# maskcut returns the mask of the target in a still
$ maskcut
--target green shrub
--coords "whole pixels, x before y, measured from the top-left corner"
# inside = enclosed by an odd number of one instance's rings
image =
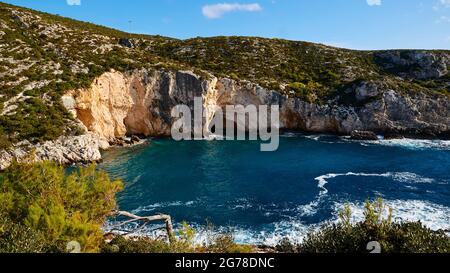
[[[41,253],[46,251],[49,243],[46,239],[45,235],[41,232],[38,232],[28,227],[23,224],[13,222],[11,219],[2,212],[0,212],[0,253]]]
[[[226,234],[218,234],[214,239],[211,244],[207,245],[205,250],[210,253],[228,253],[232,254],[243,253],[252,253],[254,249],[254,247],[249,245],[242,245],[236,244],[234,239],[232,235]]]
[[[6,134],[5,135],[1,129],[0,127],[0,150],[5,149],[11,146],[11,142]]]
[[[365,221],[354,224],[350,223],[351,215],[351,210],[347,207],[340,215],[341,221],[336,224],[330,224],[320,229],[319,231],[310,233],[302,244],[295,246],[284,240],[278,247],[278,250],[282,250],[288,252],[313,253],[368,253],[367,247],[368,243],[374,241],[378,242],[381,246],[382,253],[450,253],[450,238],[442,231],[433,231],[427,228],[421,223],[394,223],[391,221],[392,211],[387,213],[388,209],[380,199],[373,203],[367,202],[365,210]]]
[[[170,244],[162,240],[152,240],[148,238],[143,237],[130,239],[122,236],[116,236],[111,242],[103,244],[101,251],[103,253],[121,253],[125,254],[154,253],[173,253]]]
[[[36,233],[36,235],[45,234],[48,246],[60,246],[58,250],[63,251],[66,243],[72,241],[80,242],[83,252],[97,252],[103,239],[103,234],[101,228],[110,212],[116,208],[115,194],[123,188],[120,181],[111,182],[107,174],[96,170],[94,165],[84,168],[66,175],[63,167],[51,162],[44,162],[37,164],[14,164],[0,175],[0,205],[6,217],[16,224]]]

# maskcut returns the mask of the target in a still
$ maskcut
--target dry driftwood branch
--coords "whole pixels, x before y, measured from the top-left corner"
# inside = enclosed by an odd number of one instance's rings
[[[166,226],[165,227],[168,237],[170,242],[172,242],[174,235],[172,220],[170,215],[159,214],[159,215],[141,217],[125,211],[114,211],[113,213],[112,211],[112,216],[120,216],[128,218],[130,218],[131,219],[120,223],[117,227],[120,227],[129,223],[131,223],[141,221],[145,223],[141,226],[138,228],[140,229],[150,222],[160,221],[164,221]]]

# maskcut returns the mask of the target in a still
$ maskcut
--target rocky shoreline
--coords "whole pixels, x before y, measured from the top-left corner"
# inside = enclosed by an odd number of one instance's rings
[[[339,97],[324,104],[315,104],[282,95],[278,92],[266,89],[254,83],[210,76],[206,80],[190,71],[137,70],[127,73],[110,71],[97,78],[89,88],[69,91],[62,99],[64,105],[79,122],[84,135],[78,136],[63,136],[55,141],[35,144],[25,141],[17,144],[7,150],[0,151],[0,169],[7,168],[14,159],[21,161],[34,161],[49,160],[68,165],[76,163],[87,163],[101,160],[101,150],[105,150],[113,146],[121,146],[140,142],[137,136],[148,137],[169,137],[173,121],[171,111],[174,106],[182,104],[193,108],[194,97],[202,97],[207,126],[214,119],[215,109],[231,105],[280,105],[280,129],[312,133],[324,133],[350,136],[356,140],[376,140],[380,134],[388,139],[405,137],[424,138],[450,138],[450,101],[446,95],[429,95],[422,93],[408,95],[386,88],[380,82],[363,82],[348,91],[360,102],[360,106],[348,105],[339,103]]]
[[[130,147],[142,144],[148,141],[148,138],[141,138],[137,136],[115,139],[111,143],[91,133],[88,133],[80,136],[62,137],[55,141],[48,141],[42,144],[33,144],[27,141],[19,143],[8,149],[0,151],[0,170],[6,169],[16,160],[19,162],[28,162],[53,161],[66,166],[88,164],[102,161],[102,152],[112,148],[125,147]],[[449,140],[449,138],[440,138],[425,136],[403,135],[378,135],[370,131],[355,131],[348,135],[343,135],[352,140],[361,141],[365,141],[403,139],[407,138],[414,139],[437,140]],[[286,133],[309,133],[305,132],[287,130]]]
[[[55,141],[48,141],[42,144],[33,144],[28,141],[24,141],[14,145],[11,148],[0,151],[0,171],[8,168],[15,160],[19,162],[28,162],[53,161],[66,166],[84,164],[89,164],[95,162],[100,162],[102,159],[102,152],[114,147],[130,147],[142,144],[147,141],[136,136],[128,137],[117,139],[110,143],[107,141],[91,133],[78,136],[61,137]]]

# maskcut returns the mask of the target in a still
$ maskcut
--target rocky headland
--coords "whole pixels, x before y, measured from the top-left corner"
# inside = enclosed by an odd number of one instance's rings
[[[181,103],[193,107],[194,97],[203,97],[203,109],[207,114],[205,126],[214,118],[213,108],[229,105],[279,105],[281,129],[317,133],[348,135],[355,139],[373,139],[380,134],[389,138],[402,136],[436,138],[448,138],[450,134],[450,52],[417,50],[361,51],[340,49],[312,43],[247,37],[221,37],[180,40],[157,36],[134,35],[0,3],[0,35],[1,39],[0,54],[0,168],[5,169],[14,160],[52,160],[64,164],[83,163],[101,160],[101,151],[111,146],[136,143],[139,137],[169,137],[173,121],[170,110]]]

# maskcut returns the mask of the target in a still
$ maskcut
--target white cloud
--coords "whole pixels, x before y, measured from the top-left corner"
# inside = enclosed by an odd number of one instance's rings
[[[436,11],[438,11],[442,9],[443,8],[450,8],[450,0],[440,0],[434,5],[433,9]]]
[[[67,4],[71,6],[76,6],[74,5],[79,6],[81,5],[81,0],[66,0]]]
[[[450,17],[448,16],[441,16],[437,21],[437,23],[446,22],[450,23]]]
[[[259,4],[255,3],[251,4],[225,3],[218,3],[220,4],[206,5],[202,7],[202,11],[203,15],[209,19],[216,19],[221,18],[224,14],[235,11],[257,12],[262,11],[262,7]]]
[[[382,0],[366,0],[368,5],[371,6],[381,6],[382,2]],[[445,0],[440,0],[443,1]]]
[[[450,0],[440,0],[440,3],[445,6],[448,7],[450,7]]]

